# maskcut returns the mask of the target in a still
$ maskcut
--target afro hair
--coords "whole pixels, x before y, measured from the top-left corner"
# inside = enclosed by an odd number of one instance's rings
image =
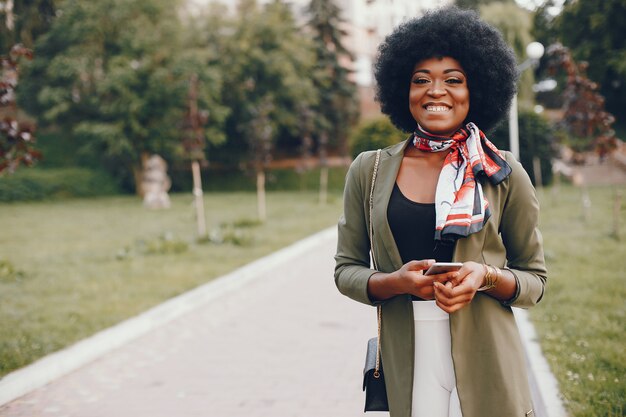
[[[407,21],[396,28],[379,47],[374,73],[377,84],[376,97],[380,104],[383,113],[387,114],[394,125],[406,132],[415,131],[416,123],[410,112],[409,101],[410,78],[415,65],[425,59],[436,57],[452,57],[460,63],[466,74],[470,93],[470,110],[465,122],[473,122],[484,131],[490,131],[506,114],[516,91],[517,67],[515,55],[505,42],[498,30],[481,20],[476,12],[452,7],[447,7],[426,13],[424,16]]]

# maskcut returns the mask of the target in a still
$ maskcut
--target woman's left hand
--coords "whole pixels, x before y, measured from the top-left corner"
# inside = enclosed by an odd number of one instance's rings
[[[459,271],[456,278],[443,284],[438,282],[434,282],[434,292],[436,303],[440,308],[449,313],[455,312],[471,302],[475,295],[477,290],[482,286],[486,272],[485,265],[474,262],[465,262]]]

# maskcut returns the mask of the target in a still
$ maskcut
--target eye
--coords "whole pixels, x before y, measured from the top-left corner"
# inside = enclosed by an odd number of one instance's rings
[[[449,78],[445,80],[446,83],[451,84],[462,84],[463,82],[463,80],[459,78],[453,77],[454,78]]]
[[[412,83],[417,84],[425,84],[431,81],[427,78],[423,77],[418,77],[414,79],[413,78]]]

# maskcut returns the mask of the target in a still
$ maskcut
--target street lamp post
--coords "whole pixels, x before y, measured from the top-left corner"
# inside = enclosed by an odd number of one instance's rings
[[[520,160],[519,145],[519,135],[518,112],[517,93],[515,93],[511,105],[509,119],[510,149],[516,159]],[[520,75],[525,70],[532,67],[537,64],[539,60],[544,54],[544,46],[538,42],[532,42],[526,46],[526,53],[528,57],[523,63],[519,65],[517,69]]]

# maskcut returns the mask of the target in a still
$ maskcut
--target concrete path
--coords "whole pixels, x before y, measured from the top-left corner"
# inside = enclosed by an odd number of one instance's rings
[[[50,358],[48,362],[71,361],[106,343],[117,348],[98,354],[99,358],[84,365],[77,363],[73,372],[59,377],[47,375],[52,382],[34,390],[0,407],[0,417],[173,417],[353,417],[363,416],[362,370],[367,340],[376,333],[375,309],[350,300],[339,294],[332,280],[336,232],[330,229],[293,246],[243,268],[192,293],[167,302],[168,310],[161,306],[110,331],[105,331],[84,344]],[[45,360],[0,381],[0,391],[30,383],[52,369]],[[557,412],[535,412],[539,416],[561,416],[561,411]],[[144,335],[128,339],[131,329]],[[542,354],[530,352],[530,361]],[[388,413],[371,413],[370,416],[388,416]],[[147,330],[146,323],[157,323]]]
[[[375,310],[347,299],[337,292],[333,280],[335,232],[325,232],[312,250],[280,264],[239,288],[162,326],[85,366],[0,408],[0,416],[11,417],[57,416],[62,417],[165,417],[208,416],[231,417],[362,416],[363,396],[360,383],[367,339],[376,333]]]

